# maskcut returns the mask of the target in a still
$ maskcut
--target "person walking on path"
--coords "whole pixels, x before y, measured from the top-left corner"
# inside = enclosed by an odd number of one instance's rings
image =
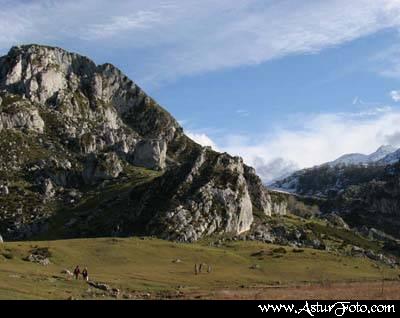
[[[83,271],[82,270],[82,275],[84,280],[87,281],[89,280],[87,268],[85,267]]]
[[[73,273],[74,273],[76,280],[80,279],[79,278],[80,270],[79,265],[77,265]]]

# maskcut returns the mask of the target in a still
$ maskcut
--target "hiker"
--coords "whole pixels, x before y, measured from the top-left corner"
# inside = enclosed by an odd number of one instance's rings
[[[87,268],[85,267],[83,271],[82,270],[82,275],[84,280],[87,281],[89,280]]]
[[[80,270],[79,265],[77,265],[74,271],[74,274],[77,281],[79,278]]]

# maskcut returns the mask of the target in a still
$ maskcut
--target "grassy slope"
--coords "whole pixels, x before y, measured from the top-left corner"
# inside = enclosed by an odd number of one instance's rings
[[[88,287],[83,281],[69,281],[60,272],[65,268],[72,270],[76,264],[87,265],[93,280],[104,282],[121,289],[123,293],[130,293],[147,291],[155,295],[159,292],[180,290],[185,291],[218,290],[226,288],[251,287],[279,284],[294,284],[309,281],[315,282],[361,280],[379,280],[383,276],[389,279],[398,277],[399,271],[387,268],[380,268],[368,259],[341,257],[322,251],[306,249],[301,253],[294,253],[291,248],[286,248],[287,254],[274,253],[260,257],[250,256],[254,252],[273,249],[277,246],[255,242],[233,242],[221,247],[211,247],[204,243],[192,244],[173,243],[155,239],[144,239],[134,238],[128,239],[100,238],[98,239],[83,239],[40,242],[14,242],[0,245],[0,299],[26,299],[35,298],[65,299],[71,296],[78,298],[83,298]],[[22,260],[34,246],[49,247],[52,254],[50,266],[44,266]],[[213,266],[213,272],[209,274],[194,275],[194,264],[202,262],[209,263]],[[259,264],[259,269],[249,269],[253,264]],[[177,258],[181,259],[181,263],[171,262]]]
[[[110,180],[108,184],[102,188],[97,187],[92,190],[89,186],[82,199],[77,206],[71,207],[61,206],[50,220],[50,230],[34,238],[40,240],[67,238],[80,236],[87,237],[96,237],[100,233],[106,233],[110,230],[103,227],[108,224],[117,223],[121,213],[131,208],[127,205],[129,194],[136,187],[150,182],[155,178],[161,175],[161,172],[138,167],[128,166],[124,168],[127,176],[124,180]],[[76,224],[71,228],[67,228],[65,225],[70,219],[77,219]],[[91,215],[95,216],[90,223],[80,222],[84,219]],[[107,205],[108,202],[113,204]]]

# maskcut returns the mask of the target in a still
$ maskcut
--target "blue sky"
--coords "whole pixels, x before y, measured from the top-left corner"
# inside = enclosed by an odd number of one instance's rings
[[[109,62],[119,67],[176,117],[190,136],[200,143],[211,145],[218,150],[242,156],[248,164],[255,166],[266,182],[288,169],[313,166],[350,152],[372,153],[379,145],[389,143],[400,146],[400,47],[399,40],[400,18],[400,0],[394,0],[245,0],[227,1],[163,0],[107,1],[103,0],[31,1],[0,0],[0,53],[5,54],[12,45],[28,43],[39,43],[58,46],[89,56],[98,63]]]

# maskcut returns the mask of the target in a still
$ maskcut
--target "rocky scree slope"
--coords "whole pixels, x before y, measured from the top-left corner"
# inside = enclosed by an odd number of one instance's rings
[[[215,152],[209,148],[202,147],[188,138],[175,119],[118,69],[110,64],[97,65],[86,57],[53,47],[26,45],[11,48],[8,54],[0,59],[0,232],[6,240],[26,239],[38,235],[68,237],[149,234],[168,239],[192,241],[211,234],[228,233],[236,235],[249,230],[253,222],[253,213],[258,212],[268,215],[285,213],[285,203],[274,202],[253,169],[244,164],[241,158]]]

